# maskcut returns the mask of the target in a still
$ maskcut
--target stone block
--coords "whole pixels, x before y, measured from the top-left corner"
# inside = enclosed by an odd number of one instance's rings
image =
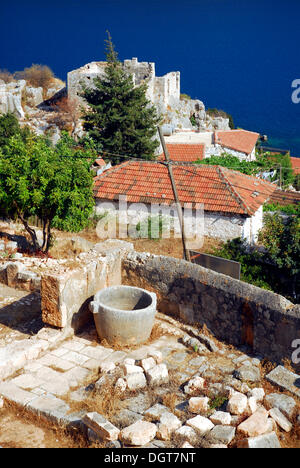
[[[188,420],[187,420],[186,424],[191,427],[201,436],[203,436],[210,432],[214,426],[214,424],[207,418],[199,415],[195,417]]]
[[[282,389],[290,392],[294,395],[300,398],[300,375],[294,373],[288,370],[282,366],[278,366],[270,372],[265,378],[274,385],[278,386]]]
[[[141,365],[145,372],[152,368],[157,364],[154,358],[153,357],[149,357],[145,359],[142,359],[141,361]]]
[[[36,395],[30,392],[24,390],[20,388],[16,385],[10,382],[2,382],[4,383],[0,383],[0,396],[5,397],[3,398],[18,405],[24,407],[29,403],[36,398]]]
[[[181,427],[174,432],[176,439],[182,442],[187,442],[192,445],[197,443],[198,436],[196,432],[192,427],[186,425]]]
[[[265,434],[260,436],[247,438],[239,441],[237,445],[238,448],[256,448],[265,449],[267,448],[272,449],[277,448],[281,448],[280,443],[275,432],[270,432],[272,433]]]
[[[262,402],[265,396],[265,392],[263,388],[252,388],[247,394],[248,398],[252,398],[251,397],[255,398],[257,402]]]
[[[132,374],[139,373],[143,373],[143,369],[139,366],[133,365],[124,364],[121,366],[124,372],[125,376]]]
[[[159,421],[164,413],[169,413],[169,409],[165,406],[159,403],[157,403],[144,412],[144,418],[152,422]]]
[[[145,388],[147,386],[147,382],[145,376],[143,372],[140,372],[136,373],[128,374],[126,377],[127,386],[129,390],[136,390]]]
[[[217,425],[212,429],[206,437],[206,440],[210,442],[215,444],[219,443],[227,445],[229,445],[232,441],[234,439],[236,430],[235,427],[229,426]]]
[[[238,426],[238,432],[248,437],[253,437],[265,434],[270,430],[270,427],[268,417],[268,412],[264,407],[260,407],[256,412]]]
[[[220,411],[216,411],[210,418],[213,424],[218,425],[223,425],[221,426],[229,425],[231,424],[232,418],[230,414],[231,413]]]
[[[236,378],[237,378],[242,381],[245,381],[253,383],[258,382],[261,380],[261,376],[259,368],[255,366],[247,365],[242,365],[235,373]]]
[[[182,426],[182,424],[180,420],[173,414],[169,412],[164,412],[161,417],[157,429],[157,438],[163,440],[170,440],[172,435],[178,428]]]
[[[207,397],[191,397],[189,401],[189,410],[191,413],[200,414],[206,414],[209,409],[209,398]]]
[[[166,365],[162,363],[155,366],[150,369],[146,372],[146,377],[148,382],[150,386],[158,386],[164,384],[168,384],[169,380],[168,370]]]
[[[50,420],[56,424],[63,425],[68,425],[70,421],[68,418],[68,413],[70,412],[70,408],[68,404],[62,400],[57,398],[46,394],[36,398],[27,404],[27,408],[31,411],[35,413],[39,416],[42,416]]]
[[[157,430],[157,426],[153,423],[141,420],[129,426],[121,431],[120,436],[120,440],[125,444],[135,446],[141,446],[145,445],[155,438]]]
[[[227,406],[227,411],[234,415],[240,415],[246,412],[248,405],[248,401],[247,397],[243,394],[238,392],[235,392],[229,399]]]
[[[205,383],[205,379],[199,376],[196,376],[191,379],[190,379],[188,383],[184,388],[184,392],[189,395],[196,395],[200,393],[200,391],[204,389]]]
[[[288,418],[292,418],[295,412],[296,408],[296,404],[295,400],[291,397],[287,395],[274,393],[270,393],[272,394],[268,394],[265,398],[266,403],[272,408],[277,408]]]
[[[118,439],[120,432],[118,428],[112,424],[106,419],[101,415],[96,412],[92,412],[86,414],[83,419],[83,423],[87,425],[91,429],[103,440],[108,441],[114,441]]]
[[[284,431],[289,432],[291,431],[293,426],[292,425],[288,419],[284,416],[278,408],[272,408],[269,413],[272,419],[277,423],[279,427],[281,427]]]

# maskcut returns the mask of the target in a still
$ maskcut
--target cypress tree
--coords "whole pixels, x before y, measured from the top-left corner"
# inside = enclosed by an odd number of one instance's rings
[[[135,87],[132,76],[125,72],[116,52],[109,33],[106,41],[106,56],[107,62],[103,76],[94,78],[94,88],[89,88],[83,85],[83,91],[82,96],[88,105],[88,109],[83,113],[84,129],[94,142],[96,147],[107,153],[107,159],[112,159],[112,163],[116,164],[125,160],[129,156],[146,159],[154,159],[155,150],[159,144],[155,138],[159,121],[155,108],[146,97],[147,83]]]

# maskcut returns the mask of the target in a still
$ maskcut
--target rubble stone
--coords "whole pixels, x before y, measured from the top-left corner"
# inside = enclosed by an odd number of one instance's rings
[[[206,413],[209,409],[209,398],[207,397],[191,397],[189,401],[189,411],[193,413],[199,414]]]
[[[205,380],[202,377],[198,376],[193,377],[195,378],[190,379],[188,383],[184,388],[184,392],[189,395],[192,395],[199,394],[200,391],[203,390],[205,384]]]
[[[169,379],[168,370],[166,365],[162,363],[155,366],[148,370],[146,373],[147,380],[150,386],[156,386],[168,383]]]
[[[96,412],[92,412],[86,414],[83,419],[83,423],[87,425],[91,429],[104,440],[113,441],[118,439],[120,433],[119,429],[112,424],[106,419],[102,416]]]
[[[176,430],[174,434],[175,434],[177,440],[184,442],[187,442],[193,445],[194,444],[196,443],[198,437],[196,432],[192,427],[188,426],[185,425]]]
[[[173,414],[169,412],[164,412],[166,413],[163,413],[160,419],[160,423],[158,424],[157,433],[157,437],[162,440],[170,440],[171,437],[174,431],[181,427],[182,425],[181,421]]]
[[[229,426],[217,425],[212,429],[206,437],[206,441],[207,440],[212,443],[221,443],[227,445],[231,443],[235,436],[236,431],[235,427]]]
[[[213,424],[218,425],[223,425],[221,426],[229,425],[231,424],[232,418],[230,414],[231,413],[220,411],[216,411],[210,418]]]
[[[154,421],[159,421],[164,413],[169,413],[169,409],[165,406],[159,403],[157,403],[144,412],[144,417],[148,420],[153,422]]]
[[[129,390],[136,390],[145,388],[147,386],[147,382],[145,376],[143,372],[140,372],[136,373],[132,373],[127,375],[126,378],[127,386]]]
[[[150,422],[140,420],[124,429],[120,433],[120,440],[125,444],[136,446],[141,446],[145,445],[155,438],[156,433],[157,429],[156,425]]]
[[[284,416],[278,408],[272,408],[269,413],[272,418],[284,431],[289,432],[290,432],[293,426],[292,425],[288,419]]]
[[[280,443],[275,432],[271,432],[271,433],[266,434],[255,437],[252,437],[241,440],[238,443],[238,448],[264,448],[262,449],[269,448],[269,449],[276,448],[281,448]]]
[[[294,399],[293,398],[283,394],[282,394],[273,393],[266,396],[265,400],[271,407],[272,408],[277,408],[288,418],[292,418],[295,412],[296,408],[296,403]]]
[[[248,404],[248,400],[246,396],[244,394],[236,392],[230,398],[228,402],[227,409],[231,414],[236,415],[240,415],[244,413],[247,409]]]
[[[198,434],[202,436],[208,433],[214,426],[214,424],[207,418],[199,415],[195,417],[190,419],[186,422],[186,424],[194,429]]]
[[[266,433],[270,428],[268,417],[268,412],[264,407],[260,407],[254,414],[244,421],[238,426],[238,431],[243,434],[247,437],[253,437],[261,435]]]

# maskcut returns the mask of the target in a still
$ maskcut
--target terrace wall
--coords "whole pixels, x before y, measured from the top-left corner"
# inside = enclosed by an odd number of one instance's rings
[[[158,256],[132,251],[123,261],[123,283],[139,286],[155,291],[159,298],[159,309],[163,312],[181,319],[191,324],[206,325],[211,332],[219,339],[237,346],[245,344],[251,347],[254,352],[272,361],[280,361],[285,358],[290,359],[295,350],[292,345],[295,339],[300,339],[300,305],[294,305],[282,296],[234,279],[185,261],[169,257]]]

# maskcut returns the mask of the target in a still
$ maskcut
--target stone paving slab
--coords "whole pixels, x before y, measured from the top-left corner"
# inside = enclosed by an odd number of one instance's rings
[[[268,374],[266,378],[269,382],[280,387],[281,388],[290,392],[294,395],[300,398],[300,375],[294,373],[288,370],[282,366],[278,366]]]
[[[26,391],[22,389],[16,385],[10,382],[2,382],[4,383],[0,383],[0,395],[6,399],[15,403],[18,405],[25,407],[25,406],[36,398],[36,397],[37,396],[30,392]]]

